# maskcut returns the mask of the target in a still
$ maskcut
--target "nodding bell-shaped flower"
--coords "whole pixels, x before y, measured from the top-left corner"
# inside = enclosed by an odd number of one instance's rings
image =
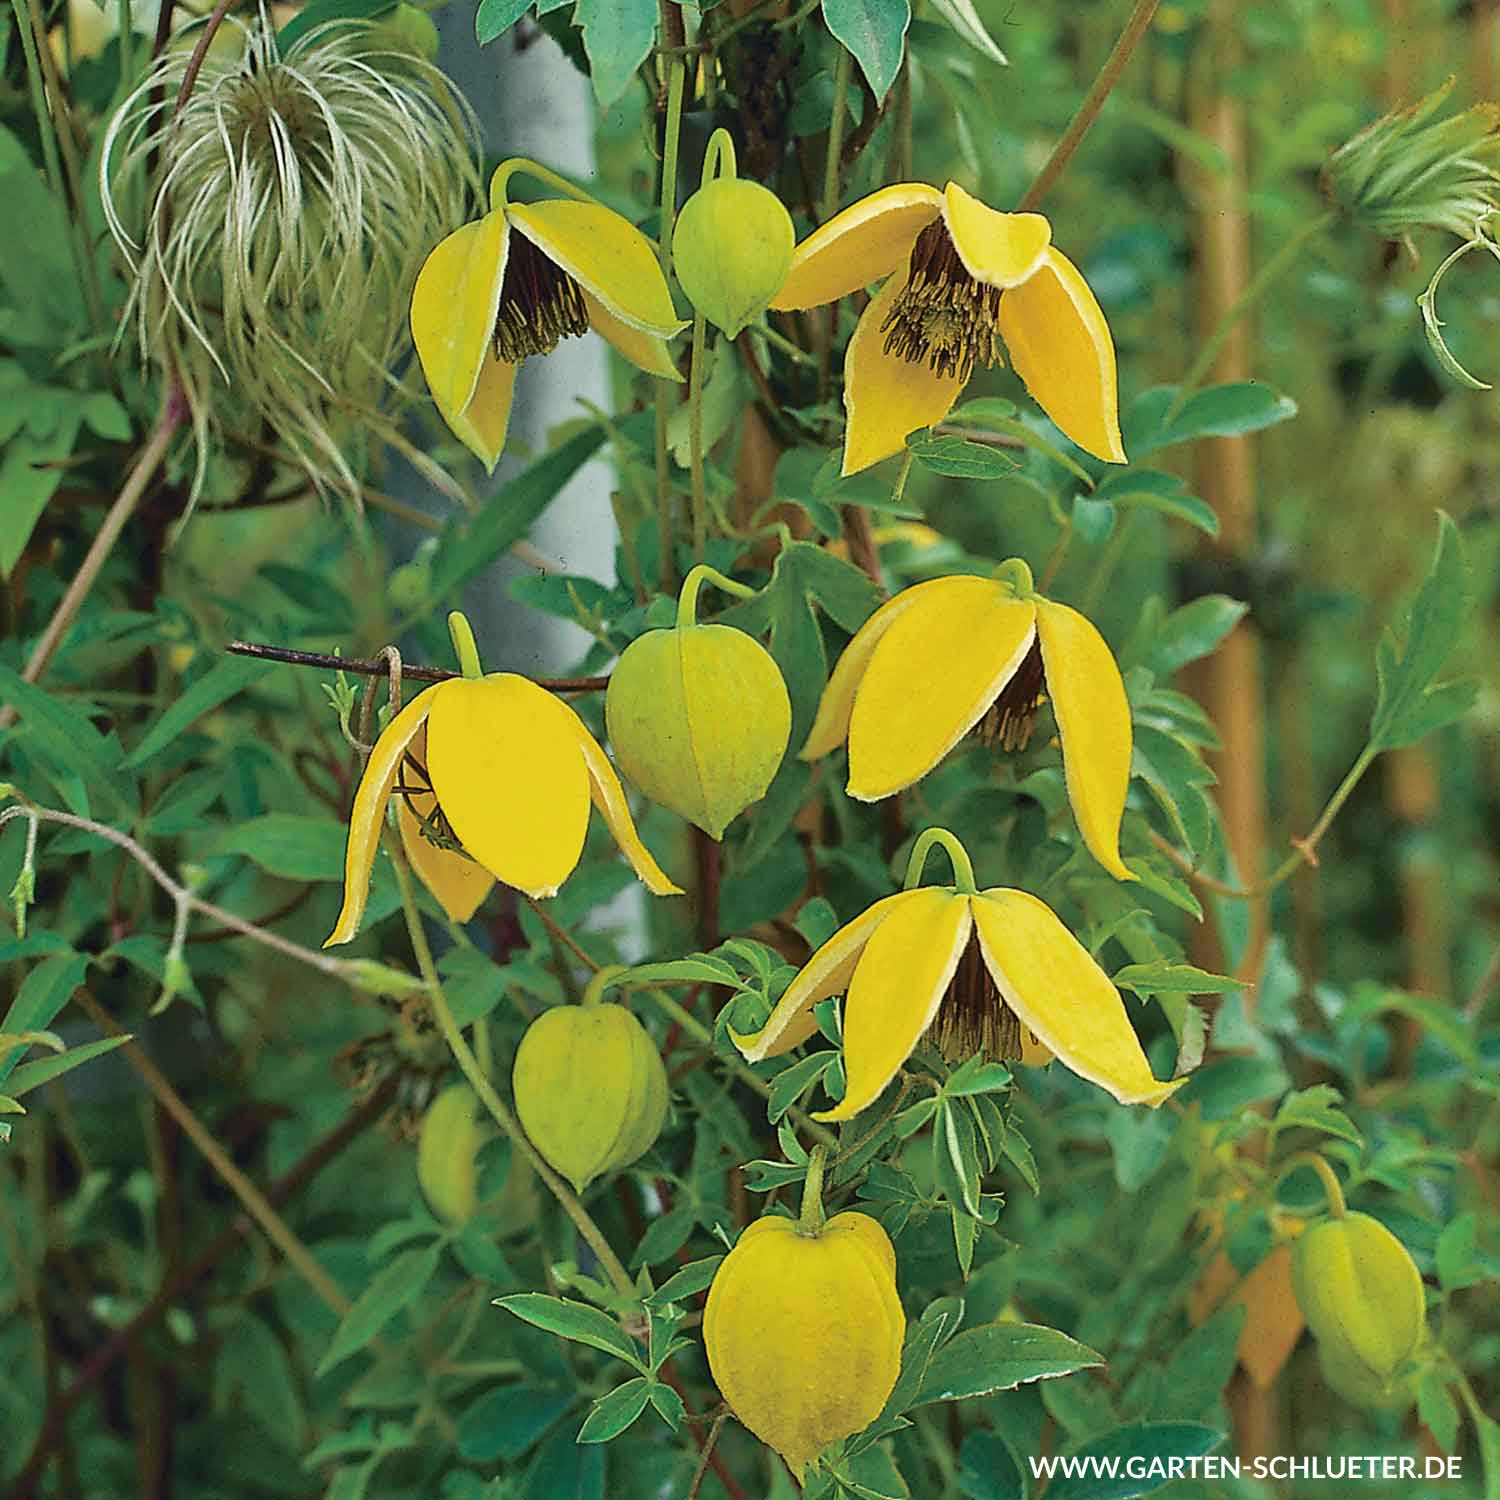
[[[929,580],[904,590],[876,610],[850,641],[829,679],[801,758],[813,760],[849,741],[849,795],[863,801],[877,801],[909,786],[933,769],[973,728],[1006,751],[1025,747],[1043,697],[1051,702],[1060,737],[1069,799],[1088,850],[1116,879],[1133,880],[1117,849],[1133,751],[1131,714],[1123,683],[1109,646],[1085,615],[1036,594],[1028,565],[1013,558],[989,577],[955,576]]]
[[[781,1054],[806,1040],[816,1028],[811,1009],[820,1001],[843,992],[845,1096],[837,1106],[812,1117],[833,1123],[850,1119],[877,1099],[924,1036],[953,1062],[980,1054],[998,1061],[1046,1062],[1046,1052],[1123,1103],[1159,1105],[1187,1080],[1157,1081],[1132,1028],[1119,992],[1089,953],[1045,903],[1022,890],[976,888],[968,855],[948,830],[928,829],[918,838],[908,867],[905,890],[877,902],[822,944],[791,983],[758,1033],[732,1038],[749,1062]],[[954,866],[954,886],[917,887],[923,865],[933,843],[942,843]]]
[[[571,706],[525,677],[509,673],[482,675],[468,624],[457,612],[448,618],[465,675],[424,689],[392,719],[376,741],[355,794],[346,852],[343,906],[325,947],[349,942],[359,930],[388,803],[393,794],[401,797],[402,837],[408,852],[429,845],[412,864],[451,917],[462,921],[474,911],[493,878],[535,897],[550,897],[579,863],[592,801],[640,878],[654,894],[681,894],[639,839],[616,771]],[[460,872],[458,861],[472,864],[478,873]]]
[[[787,279],[770,306],[785,311],[821,306],[888,277],[862,314],[845,354],[844,397],[848,415],[842,473],[849,475],[900,451],[908,434],[945,418],[976,366],[1002,363],[1002,345],[1033,399],[1071,441],[1101,461],[1126,462],[1118,421],[1116,355],[1107,322],[1083,275],[1051,242],[1051,226],[1042,214],[996,212],[951,181],[943,192],[921,183],[891,185],[874,192],[834,216],[798,246]]]
[[[518,157],[498,167],[490,184],[491,212],[447,236],[428,256],[414,286],[411,310],[413,340],[434,401],[453,433],[492,471],[504,447],[517,368],[527,356],[549,354],[561,340],[594,329],[628,360],[653,376],[681,380],[664,342],[682,329],[653,247],[633,224],[546,169]],[[524,205],[507,202],[508,180],[520,170],[561,189],[568,196]]]

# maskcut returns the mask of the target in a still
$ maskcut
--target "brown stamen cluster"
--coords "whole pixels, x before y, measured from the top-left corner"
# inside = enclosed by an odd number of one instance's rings
[[[514,365],[529,355],[550,353],[563,338],[581,335],[589,328],[584,292],[573,278],[520,233],[511,232],[493,340],[496,357]]]
[[[439,804],[426,767],[411,751],[406,751],[393,790],[404,798],[417,823],[420,834],[426,841],[451,852],[464,853],[462,846]],[[419,798],[431,804],[425,812],[419,804]]]
[[[1044,666],[1039,641],[1034,638],[1030,649],[1020,665],[980,721],[977,732],[983,745],[990,748],[998,747],[1007,753],[1024,749],[1032,732],[1036,715],[1045,695]]]
[[[907,285],[900,292],[881,326],[885,352],[913,363],[926,363],[936,374],[968,380],[976,360],[988,366],[1002,361],[997,319],[1002,289],[978,282],[967,272],[941,219],[935,220],[919,234],[911,252]]]
[[[978,939],[971,938],[940,1005],[928,1037],[949,1062],[960,1062],[979,1053],[994,1061],[1006,1061],[1022,1056],[1022,1023],[1002,998],[984,962]]]

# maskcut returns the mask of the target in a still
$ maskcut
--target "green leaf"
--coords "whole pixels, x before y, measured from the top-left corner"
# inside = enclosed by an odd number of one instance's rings
[[[949,23],[957,34],[970,46],[994,62],[1003,65],[1009,61],[990,35],[975,8],[972,0],[933,0],[934,7]]]
[[[1132,752],[1132,775],[1143,781],[1187,848],[1196,853],[1206,850],[1212,837],[1214,811],[1205,792],[1217,779],[1192,743],[1142,722],[1135,724]]]
[[[1228,993],[1243,987],[1243,982],[1228,976],[1214,974],[1189,964],[1159,958],[1148,963],[1128,965],[1114,974],[1111,979],[1117,988],[1128,989],[1143,997],[1160,993],[1177,993],[1193,995]]]
[[[75,412],[72,422],[41,438],[24,432],[5,443],[0,465],[0,576],[9,578],[46,506],[67,472],[64,461],[71,456],[80,420]]]
[[[264,676],[270,669],[273,663],[249,658],[230,657],[215,664],[162,714],[125,761],[127,768],[138,768],[169,746],[201,717],[211,712]]]
[[[837,1053],[825,1051],[809,1055],[786,1068],[772,1079],[767,1100],[767,1115],[770,1123],[776,1124],[804,1093],[808,1091],[836,1059]]]
[[[1209,1453],[1225,1439],[1222,1431],[1196,1423],[1164,1422],[1122,1426],[1101,1435],[1073,1450],[1072,1456],[1082,1460],[1100,1460],[1070,1475],[1058,1470],[1046,1489],[1047,1500],[1128,1500],[1150,1493],[1168,1482],[1167,1459],[1200,1457]],[[1132,1478],[1128,1474],[1137,1472],[1146,1477]],[[1117,1472],[1111,1478],[1108,1471],[1112,1468]]]
[[[7,1082],[7,1093],[18,1100],[32,1090],[95,1058],[112,1051],[133,1039],[131,1034],[101,1038],[58,1055],[35,1060],[17,1067]]]
[[[1267,428],[1296,416],[1298,408],[1293,400],[1261,382],[1253,380],[1210,387],[1194,394],[1170,422],[1164,420],[1177,392],[1175,387],[1157,387],[1146,392],[1132,405],[1125,423],[1126,449],[1135,460],[1159,449],[1207,437],[1237,436]]]
[[[605,1500],[605,1450],[595,1445],[578,1443],[565,1426],[551,1436],[541,1448],[517,1491],[517,1500]]]
[[[1480,1056],[1474,1040],[1465,1028],[1461,1013],[1449,1005],[1367,981],[1356,986],[1352,1000],[1340,1014],[1340,1022],[1348,1024],[1391,1012],[1406,1016],[1437,1036],[1459,1058],[1471,1068],[1481,1067]]]
[[[476,517],[456,516],[441,537],[432,560],[429,587],[431,601],[441,602],[456,594],[459,588],[484,570],[527,532],[551,500],[605,441],[604,428],[591,424],[536,461],[502,486]]]
[[[913,438],[907,445],[914,459],[930,471],[948,477],[985,480],[1008,477],[1019,467],[1018,461],[1004,450],[994,446],[978,443],[956,435],[949,434]]]
[[[1326,1083],[1290,1093],[1281,1103],[1272,1123],[1275,1130],[1298,1128],[1310,1129],[1347,1140],[1357,1146],[1363,1145],[1361,1135],[1339,1106],[1341,1097],[1337,1089]]]
[[[0,285],[7,294],[5,342],[48,350],[49,361],[84,321],[83,305],[75,261],[69,249],[69,218],[63,203],[49,190],[22,141],[10,131],[0,127],[0,195],[5,203],[7,232],[12,247],[24,247],[24,253],[0,254]]]
[[[588,56],[593,87],[600,106],[605,109],[617,102],[627,89],[637,69],[647,58],[656,39],[658,8],[655,0],[578,0],[574,14],[574,23],[581,28],[584,48]]]
[[[650,1383],[643,1377],[634,1377],[596,1400],[591,1411],[577,1434],[576,1441],[581,1444],[607,1442],[629,1428],[644,1410],[650,1398]]]
[[[422,1249],[411,1250],[399,1255],[380,1271],[360,1295],[343,1319],[315,1372],[319,1377],[371,1343],[391,1320],[420,1296],[437,1270],[442,1247],[435,1244]]]
[[[672,1275],[646,1299],[651,1306],[659,1308],[669,1302],[680,1301],[707,1289],[724,1257],[720,1254],[689,1262]]]
[[[984,1395],[1032,1382],[1067,1375],[1081,1369],[1105,1364],[1099,1353],[1050,1327],[1012,1322],[995,1322],[957,1334],[933,1356],[914,1406]]]
[[[68,1002],[84,978],[90,960],[86,956],[69,951],[44,958],[27,972],[0,1026],[0,1034],[45,1031]],[[0,1058],[0,1081],[4,1081],[14,1072],[22,1054],[22,1049],[13,1049]]]
[[[958,1492],[971,1500],[1025,1500],[1027,1491],[1025,1478],[1008,1444],[998,1434],[982,1430],[973,1430],[965,1437],[959,1452],[961,1468],[957,1478]]]
[[[312,29],[325,23],[337,20],[371,20],[395,8],[396,0],[312,0],[277,32],[276,41],[278,50],[284,58]]]
[[[530,1449],[555,1421],[574,1404],[575,1392],[536,1385],[512,1385],[485,1392],[464,1409],[457,1419],[457,1445],[459,1456],[468,1462],[487,1464],[500,1460],[514,1460]]]
[[[720,985],[739,986],[742,978],[728,962],[707,955],[636,966],[617,982],[629,984],[708,983]]]
[[[494,1300],[496,1304],[524,1321],[569,1340],[582,1343],[612,1355],[638,1368],[643,1368],[636,1344],[613,1319],[598,1309],[576,1300],[555,1297],[539,1293],[521,1293]]]
[[[477,42],[482,46],[492,42],[506,31],[531,8],[532,0],[480,0],[475,16],[475,33]]]
[[[1146,644],[1144,661],[1159,678],[1170,677],[1187,664],[1212,653],[1249,611],[1249,605],[1224,595],[1213,594],[1201,596],[1169,614]]]
[[[1457,1404],[1450,1393],[1448,1373],[1440,1368],[1430,1366],[1423,1374],[1418,1384],[1418,1416],[1421,1423],[1430,1429],[1440,1449],[1447,1453],[1453,1452],[1457,1438],[1460,1415]]]
[[[1200,1067],[1176,1097],[1183,1105],[1200,1104],[1205,1121],[1230,1119],[1251,1104],[1279,1096],[1290,1086],[1290,1080],[1281,1063],[1273,1058],[1241,1057],[1224,1057]]]
[[[1130,467],[1110,474],[1095,488],[1090,498],[1095,502],[1109,502],[1118,506],[1141,506],[1183,521],[1212,537],[1219,536],[1220,525],[1217,515],[1208,503],[1191,492],[1184,481],[1177,476],[1157,470]]]
[[[859,64],[878,102],[883,101],[899,71],[902,59],[905,35],[911,19],[909,0],[823,0],[822,13],[829,30]]]
[[[1432,564],[1408,611],[1404,643],[1393,628],[1386,630],[1377,650],[1378,695],[1370,727],[1370,746],[1377,751],[1411,744],[1467,712],[1476,692],[1475,685],[1460,682],[1434,687],[1432,682],[1456,642],[1466,610],[1466,579],[1462,545],[1453,519],[1439,511],[1439,533]]]
[[[103,736],[83,714],[26,681],[8,667],[0,663],[0,700],[11,704],[27,730],[51,759],[75,773],[89,788],[102,791],[118,812],[135,811],[135,787],[118,774],[123,757],[117,741]]]

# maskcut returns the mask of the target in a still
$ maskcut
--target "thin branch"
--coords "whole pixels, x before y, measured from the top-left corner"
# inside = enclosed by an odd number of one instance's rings
[[[233,641],[224,649],[233,654],[295,666],[340,670],[362,676],[387,676],[388,669],[385,660],[348,658],[332,654],[309,652],[251,642]],[[607,688],[609,675],[577,677],[543,677],[530,679],[538,686],[557,693],[595,691]],[[434,667],[402,665],[402,677],[428,682],[439,682],[457,679],[463,675],[458,671]]]

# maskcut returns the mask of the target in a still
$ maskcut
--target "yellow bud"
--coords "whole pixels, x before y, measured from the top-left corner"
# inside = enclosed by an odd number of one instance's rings
[[[1382,1388],[1416,1348],[1425,1328],[1425,1302],[1420,1274],[1401,1242],[1377,1220],[1357,1212],[1315,1223],[1297,1239],[1293,1252],[1293,1279],[1296,1298],[1326,1360],[1331,1360],[1341,1373],[1360,1369]]]
[[[439,1093],[423,1116],[418,1139],[417,1172],[421,1188],[434,1213],[451,1227],[460,1228],[472,1218],[478,1207],[476,1157],[490,1132],[477,1118],[477,1099],[468,1084],[454,1082]]]
[[[729,1407],[746,1428],[782,1455],[798,1479],[826,1445],[862,1430],[881,1412],[899,1373],[906,1319],[896,1290],[894,1250],[880,1223],[859,1212],[843,1212],[828,1220],[817,1234],[808,1234],[793,1220],[768,1215],[748,1226],[717,1271],[704,1309],[703,1336],[711,1373]]]
[[[697,311],[732,339],[766,308],[785,282],[795,246],[795,233],[787,209],[773,193],[755,182],[724,176],[706,183],[688,199],[677,218],[672,241],[673,264],[682,286]]]
[[[640,1022],[624,1007],[611,1003],[557,1006],[536,1018],[523,1037],[515,1055],[512,1078],[517,1114],[538,1152],[580,1192],[596,1177],[632,1163],[654,1143],[665,1119],[669,1083],[660,1057]]]

